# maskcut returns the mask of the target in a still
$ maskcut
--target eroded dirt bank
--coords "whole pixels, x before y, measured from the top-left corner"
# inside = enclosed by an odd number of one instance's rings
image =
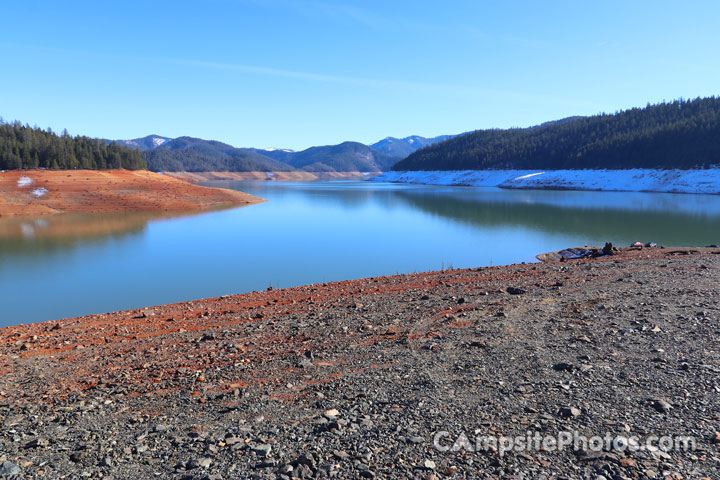
[[[364,180],[370,178],[379,174],[381,172],[315,172],[294,171],[290,172],[166,172],[165,174],[172,177],[195,183],[199,182],[214,181],[297,181],[340,180]]]
[[[598,259],[404,275],[270,291],[2,329],[0,341],[0,466],[30,478],[199,478],[412,478],[575,479],[720,478],[720,302],[720,249],[646,249]],[[516,451],[441,451],[432,444],[440,431],[440,446],[447,447],[465,433],[474,447],[476,435],[526,435],[527,431],[550,437],[569,430],[590,438],[594,436],[691,436],[697,441],[694,451],[645,449],[632,452],[614,447],[599,452],[587,447]]]
[[[147,171],[107,170],[30,170],[20,171],[14,170],[0,173],[0,216],[53,214],[58,213],[94,213],[150,211],[184,211],[201,210],[257,203],[264,200],[241,192],[223,189],[201,187],[167,176]]]

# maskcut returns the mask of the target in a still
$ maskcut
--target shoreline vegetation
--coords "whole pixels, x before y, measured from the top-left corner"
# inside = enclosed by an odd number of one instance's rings
[[[0,329],[0,410],[15,437],[5,442],[2,460],[23,474],[43,470],[45,476],[59,478],[82,470],[92,476],[176,478],[183,475],[230,476],[253,471],[264,478],[294,471],[306,478],[408,478],[437,472],[460,478],[479,476],[537,478],[541,472],[553,477],[577,478],[596,468],[619,478],[632,478],[662,471],[675,478],[717,478],[717,352],[718,304],[715,292],[720,270],[720,248],[648,248],[640,250],[622,249],[611,257],[379,277],[220,297]],[[579,431],[588,436],[682,435],[694,438],[696,451],[621,450],[594,451],[587,447],[506,453],[440,449],[432,443],[438,432],[449,432],[446,443],[479,429],[482,435],[524,436],[529,429],[545,432]]]
[[[138,150],[113,142],[108,143],[103,140],[84,136],[70,136],[66,129],[59,136],[50,129],[44,130],[17,122],[5,123],[0,116],[0,169],[7,170],[38,169],[38,168],[55,170],[92,169],[102,170],[109,169],[147,170],[147,163],[144,154]]]
[[[158,212],[198,211],[261,203],[263,199],[234,190],[199,186],[164,175],[144,170],[13,170],[0,172],[0,217],[23,215],[31,216],[64,213]]]

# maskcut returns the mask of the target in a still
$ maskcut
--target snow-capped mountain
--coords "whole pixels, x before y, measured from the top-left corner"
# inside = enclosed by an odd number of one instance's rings
[[[222,170],[241,171],[287,171],[296,169],[310,171],[387,171],[400,159],[425,146],[450,138],[449,135],[430,138],[412,136],[401,139],[389,137],[371,146],[355,142],[344,142],[340,144],[312,147],[301,151],[279,148],[237,148],[221,142],[190,137],[170,138],[152,134],[141,138],[126,140],[114,140],[114,142],[144,151],[150,170],[163,171],[218,171]]]
[[[396,158],[404,158],[419,149],[432,144],[452,138],[457,135],[445,135],[429,138],[415,135],[403,138],[388,137],[370,146],[374,149]]]
[[[115,140],[115,142],[121,144],[144,151],[151,150],[161,146],[171,140],[170,138],[157,135],[148,135],[148,136],[140,138],[128,140]]]
[[[261,149],[268,152],[272,152],[279,151],[289,153],[294,153],[294,150],[288,149],[269,148],[264,148],[266,149]]]

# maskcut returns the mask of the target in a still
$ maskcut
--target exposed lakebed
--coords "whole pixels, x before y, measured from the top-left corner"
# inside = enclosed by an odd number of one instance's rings
[[[508,190],[493,188],[451,187],[356,182],[298,183],[268,182],[214,182],[207,185],[237,189],[269,200],[253,206],[185,216],[160,217],[135,213],[104,215],[55,215],[31,219],[0,219],[0,326],[12,325],[266,289],[398,273],[534,261],[535,254],[571,246],[602,245],[606,240],[621,245],[636,241],[699,246],[720,242],[720,196],[640,193]]]

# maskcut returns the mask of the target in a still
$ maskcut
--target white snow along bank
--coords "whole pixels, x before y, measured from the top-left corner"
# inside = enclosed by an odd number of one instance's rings
[[[720,168],[681,170],[634,169],[622,170],[550,170],[546,171],[518,170],[475,170],[453,171],[410,171],[386,172],[373,178],[372,181],[382,182],[456,186],[474,186],[522,189],[577,190],[622,191],[682,193],[720,194]]]

